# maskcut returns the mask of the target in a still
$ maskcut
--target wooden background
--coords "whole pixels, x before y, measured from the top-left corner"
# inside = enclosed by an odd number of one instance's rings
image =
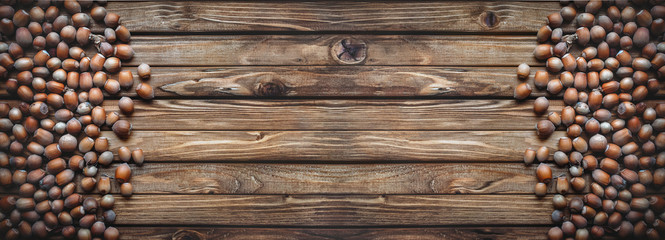
[[[560,9],[558,2],[326,2],[304,3],[162,1],[154,2],[110,2],[106,8],[121,15],[121,22],[132,31],[136,56],[127,66],[136,66],[144,61],[154,67],[151,82],[158,97],[150,103],[139,102],[131,119],[135,130],[130,140],[121,142],[110,132],[105,132],[114,148],[124,145],[144,148],[147,163],[133,172],[134,197],[117,202],[117,223],[124,239],[414,239],[543,238],[550,226],[551,195],[541,200],[532,195],[535,166],[524,167],[521,154],[527,147],[552,146],[563,132],[556,132],[549,140],[539,141],[532,128],[541,117],[531,112],[532,100],[518,102],[512,99],[513,87],[520,83],[515,76],[515,67],[523,61],[541,70],[543,66],[530,55],[536,44],[535,31],[544,24],[547,15]],[[367,43],[367,58],[361,65],[343,66],[333,60],[329,48],[336,42],[349,36]],[[550,110],[560,110],[563,102],[554,99]],[[117,109],[117,101],[105,101],[107,109]],[[564,171],[555,167],[555,175]],[[272,86],[275,91],[262,91]]]

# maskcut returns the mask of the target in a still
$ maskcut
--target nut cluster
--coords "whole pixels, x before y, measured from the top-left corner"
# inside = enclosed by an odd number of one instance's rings
[[[140,166],[145,158],[141,149],[118,148],[117,157],[124,162],[116,168],[114,177],[98,174],[98,168],[111,166],[115,156],[109,149],[109,140],[101,135],[102,128],[110,128],[120,139],[131,136],[132,125],[117,112],[108,112],[101,106],[106,96],[117,96],[122,90],[131,90],[134,85],[134,76],[131,71],[121,69],[121,62],[133,59],[134,51],[129,44],[131,33],[121,24],[119,15],[107,11],[103,6],[106,1],[78,0],[0,0],[0,78],[4,83],[8,92],[16,95],[20,101],[15,107],[0,102],[0,186],[3,191],[19,194],[0,197],[0,239],[34,238],[39,239],[60,235],[66,238],[91,239],[119,239],[119,231],[111,226],[117,217],[113,209],[115,199],[111,189],[119,189],[121,196],[130,197],[134,191],[130,181],[132,168],[127,164],[131,161]],[[149,84],[141,82],[134,89],[139,97],[148,100],[155,96]],[[132,98],[122,97],[117,103],[122,114],[129,115],[135,110]],[[150,79],[150,66],[141,63],[137,71],[142,80]],[[89,27],[96,22],[107,27],[101,35],[93,33]]]
[[[547,16],[547,24],[538,31],[536,38],[539,43],[533,53],[535,58],[545,62],[546,70],[535,71],[534,88],[546,91],[551,97],[561,97],[566,105],[561,112],[549,112],[546,119],[538,121],[536,128],[539,137],[548,138],[558,128],[566,129],[567,136],[559,138],[558,149],[551,154],[549,148],[527,149],[524,156],[525,165],[540,162],[536,170],[538,182],[533,190],[538,197],[546,196],[550,184],[558,192],[553,198],[554,211],[551,216],[555,226],[547,234],[550,239],[585,239],[612,236],[621,238],[658,239],[665,237],[665,198],[650,194],[662,189],[665,182],[665,104],[647,104],[644,99],[660,90],[659,79],[665,78],[665,42],[661,42],[665,31],[665,1],[588,0],[584,1],[562,1],[562,10]],[[514,97],[521,100],[529,97],[533,88],[526,82],[516,86]],[[534,101],[533,111],[538,114],[546,114],[550,104],[546,97],[539,97]],[[529,78],[531,70],[527,64],[521,64],[517,69],[518,78],[524,80]],[[559,176],[553,176],[549,161],[558,167],[567,168],[568,172]],[[563,30],[566,23],[579,28],[568,34]],[[577,193],[581,195],[566,197],[566,193]]]

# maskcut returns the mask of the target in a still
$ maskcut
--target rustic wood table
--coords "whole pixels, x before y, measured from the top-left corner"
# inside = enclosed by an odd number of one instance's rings
[[[110,2],[106,8],[119,14],[124,25],[132,31],[132,45],[137,52],[130,67],[144,62],[153,66],[152,83],[157,99],[149,103],[139,102],[131,119],[135,130],[130,140],[119,141],[112,132],[104,132],[114,146],[143,147],[147,163],[134,171],[135,196],[117,203],[118,224],[124,239],[366,239],[370,238],[411,239],[543,238],[551,223],[551,195],[540,200],[532,194],[535,166],[526,167],[521,163],[524,149],[544,145],[551,147],[563,132],[557,132],[548,140],[537,140],[533,126],[541,117],[531,112],[532,100],[518,102],[512,99],[516,66],[524,61],[539,70],[544,66],[532,57],[536,30],[544,24],[547,14],[560,10],[559,2],[340,2],[286,3],[193,1],[181,2],[159,1],[151,2]],[[560,110],[563,102],[553,99],[550,110]],[[117,101],[105,101],[106,109],[117,110]],[[110,175],[112,168],[101,171]],[[555,169],[555,176],[565,170]]]

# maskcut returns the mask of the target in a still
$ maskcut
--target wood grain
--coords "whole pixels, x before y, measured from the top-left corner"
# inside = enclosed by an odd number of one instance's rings
[[[355,226],[359,227],[380,226],[430,226],[453,225],[542,225],[551,223],[550,216],[552,209],[550,196],[540,200],[532,195],[365,195],[232,195],[135,195],[128,199],[116,198],[115,210],[118,216],[116,220],[116,224],[199,225],[257,226]]]
[[[352,37],[363,40],[367,43],[367,57],[362,65],[386,65],[395,66],[399,65],[438,66],[515,66],[524,62],[534,66],[543,65],[532,56],[532,52],[536,45],[533,36],[423,35],[264,35],[164,36],[157,35],[132,37],[132,46],[136,53],[132,60],[122,65],[135,66],[141,63],[147,63],[153,66],[189,66],[288,65],[300,66],[307,65],[339,65],[330,54],[331,45],[344,38]]]
[[[264,131],[279,130],[417,130],[514,130],[535,131],[535,125],[540,120],[546,119],[546,114],[541,115],[533,112],[533,101],[497,100],[334,100],[232,100],[213,99],[209,100],[156,100],[148,103],[136,100],[134,115],[121,117],[131,121],[135,130],[260,130]],[[550,100],[549,112],[560,112],[564,105],[562,100]],[[118,111],[117,101],[111,100],[104,102],[105,111]],[[652,107],[665,102],[661,100],[646,100],[647,106]]]
[[[513,95],[513,86],[517,85],[514,68],[455,68],[433,67],[401,67],[329,66],[325,67],[309,66],[297,67],[235,67],[213,68],[156,68],[151,83],[156,86],[156,96],[278,96],[301,97],[359,97],[378,96],[382,97],[427,96],[493,96],[508,97]],[[269,85],[282,86],[281,91],[268,92],[259,90]]]
[[[521,163],[488,163],[416,164],[235,164],[201,163],[196,164],[184,163],[150,163],[140,167],[132,167],[132,181],[135,194],[533,194],[533,188],[537,181],[534,175],[536,165],[526,167]],[[100,173],[112,176],[116,164],[109,168],[100,168]],[[554,176],[565,174],[568,170],[552,166]],[[112,192],[119,192],[118,185],[114,183]],[[555,192],[553,183],[549,193]]]
[[[418,1],[381,3],[377,2],[332,2],[328,1],[306,2],[288,2],[277,4],[265,2],[226,1],[222,3],[203,1],[161,1],[157,2],[109,2],[107,9],[120,15],[122,23],[134,32],[161,32],[159,33],[265,31],[307,32],[314,31],[402,31],[406,32],[419,31],[446,32],[536,32],[545,22],[547,14],[560,10],[560,5],[555,2],[544,3],[526,2],[432,2]],[[485,17],[487,12],[492,12],[496,18],[495,23]]]
[[[276,239],[292,239],[330,240],[337,239],[361,240],[370,239],[402,240],[467,239],[546,239],[546,233],[549,227],[496,227],[492,226],[482,227],[444,227],[422,228],[339,228],[333,229],[311,228],[235,228],[213,227],[175,227],[118,227],[124,240],[125,239],[165,240],[183,240],[222,239],[234,240],[247,239],[264,239],[269,240]]]
[[[393,67],[345,66],[291,66],[287,67],[269,66],[242,66],[239,67],[152,67],[152,78],[148,81],[153,87],[157,98],[290,98],[378,98],[401,97],[437,98],[476,98],[513,99],[514,87],[523,82],[516,79],[515,67],[449,67],[397,66]],[[4,82],[0,82],[0,98],[7,99],[13,97],[4,89]],[[549,96],[545,91],[535,89],[530,97]],[[654,97],[661,98],[665,96],[665,84],[661,84],[661,90]],[[533,84],[533,74],[543,67],[532,67],[532,77],[526,82]],[[136,96],[134,90],[120,92],[122,96]],[[136,73],[136,68],[127,66],[124,70],[130,70]],[[135,87],[140,80],[136,77]],[[113,99],[119,96],[108,96]]]
[[[114,148],[124,145],[144,148],[147,159],[145,166],[134,168],[132,180],[136,194],[130,199],[117,198],[118,223],[125,239],[285,239],[464,239],[497,238],[502,239],[543,238],[550,222],[551,198],[539,199],[532,195],[534,166],[525,167],[520,163],[524,149],[544,145],[553,147],[561,131],[548,140],[538,140],[531,127],[540,118],[530,111],[532,101],[518,102],[509,99],[517,82],[513,68],[524,61],[539,70],[544,66],[530,55],[536,43],[533,34],[544,24],[546,15],[561,8],[557,2],[315,2],[274,4],[269,2],[154,1],[150,2],[110,2],[107,7],[122,16],[122,23],[135,33],[132,42],[137,56],[125,65],[129,70],[144,62],[154,66],[152,83],[160,100],[138,103],[136,113],[130,117],[136,128],[130,140],[119,140],[110,132],[104,131]],[[341,66],[330,56],[330,45],[347,36],[367,42],[368,58],[358,66]],[[369,97],[412,97],[487,98],[472,100],[348,99]],[[341,98],[337,100],[299,99],[289,101],[281,99],[239,100],[206,98],[244,98],[249,97]],[[116,110],[117,101],[105,101],[106,110]],[[561,109],[561,101],[553,101],[551,110]],[[103,168],[100,173],[112,175],[113,168]],[[555,168],[555,175],[566,172]],[[9,98],[5,91],[0,97]]]
[[[179,100],[156,100],[149,102],[135,101],[135,112],[128,119],[132,122],[134,130],[296,130],[527,130],[532,131],[537,121],[546,117],[533,113],[533,101],[520,102],[513,100],[228,100],[222,99],[200,100]],[[105,111],[118,111],[117,100],[108,100],[104,102]],[[559,111],[563,106],[563,101],[553,100],[550,104],[550,111]],[[474,119],[471,121],[463,121],[459,119]]]
[[[566,132],[557,132],[547,140],[539,140],[534,131],[134,131],[128,140],[120,140],[111,132],[102,132],[103,136],[108,137],[113,151],[120,146],[139,147],[144,150],[146,162],[220,161],[291,161],[304,162],[313,161],[356,162],[361,161],[384,162],[388,161],[447,162],[456,161],[467,162],[472,161],[517,162],[523,161],[523,153],[526,148],[536,148],[542,146],[555,147],[559,137],[564,136]]]
[[[418,97],[422,96],[461,97],[513,97],[513,87],[520,83],[515,76],[515,67],[465,67],[457,68],[435,67],[401,67],[333,66],[251,67],[152,67],[152,77],[149,82],[153,87],[158,98],[169,97],[366,97]],[[0,97],[6,98],[10,97],[1,81],[0,86]],[[136,67],[125,67],[124,70],[131,70],[135,75],[135,87],[140,81],[136,75]],[[270,86],[280,86],[279,91],[261,91]],[[124,91],[119,94],[125,96],[136,96],[135,91]],[[545,95],[540,91],[534,91],[533,96]]]

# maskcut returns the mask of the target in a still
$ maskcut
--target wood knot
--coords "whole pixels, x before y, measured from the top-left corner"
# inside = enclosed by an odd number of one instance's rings
[[[191,230],[179,230],[173,234],[172,239],[173,240],[203,240],[207,238],[204,235],[197,231]]]
[[[491,11],[487,11],[480,14],[480,19],[481,25],[487,28],[494,28],[498,26],[499,22],[498,16],[493,12]]]
[[[286,87],[280,81],[272,80],[273,81],[263,82],[259,83],[255,93],[259,96],[278,96],[285,95],[286,91]]]
[[[331,46],[330,51],[333,58],[336,61],[341,64],[357,64],[361,63],[366,59],[367,51],[367,46],[365,42],[361,40],[357,39],[350,38],[342,39]]]

